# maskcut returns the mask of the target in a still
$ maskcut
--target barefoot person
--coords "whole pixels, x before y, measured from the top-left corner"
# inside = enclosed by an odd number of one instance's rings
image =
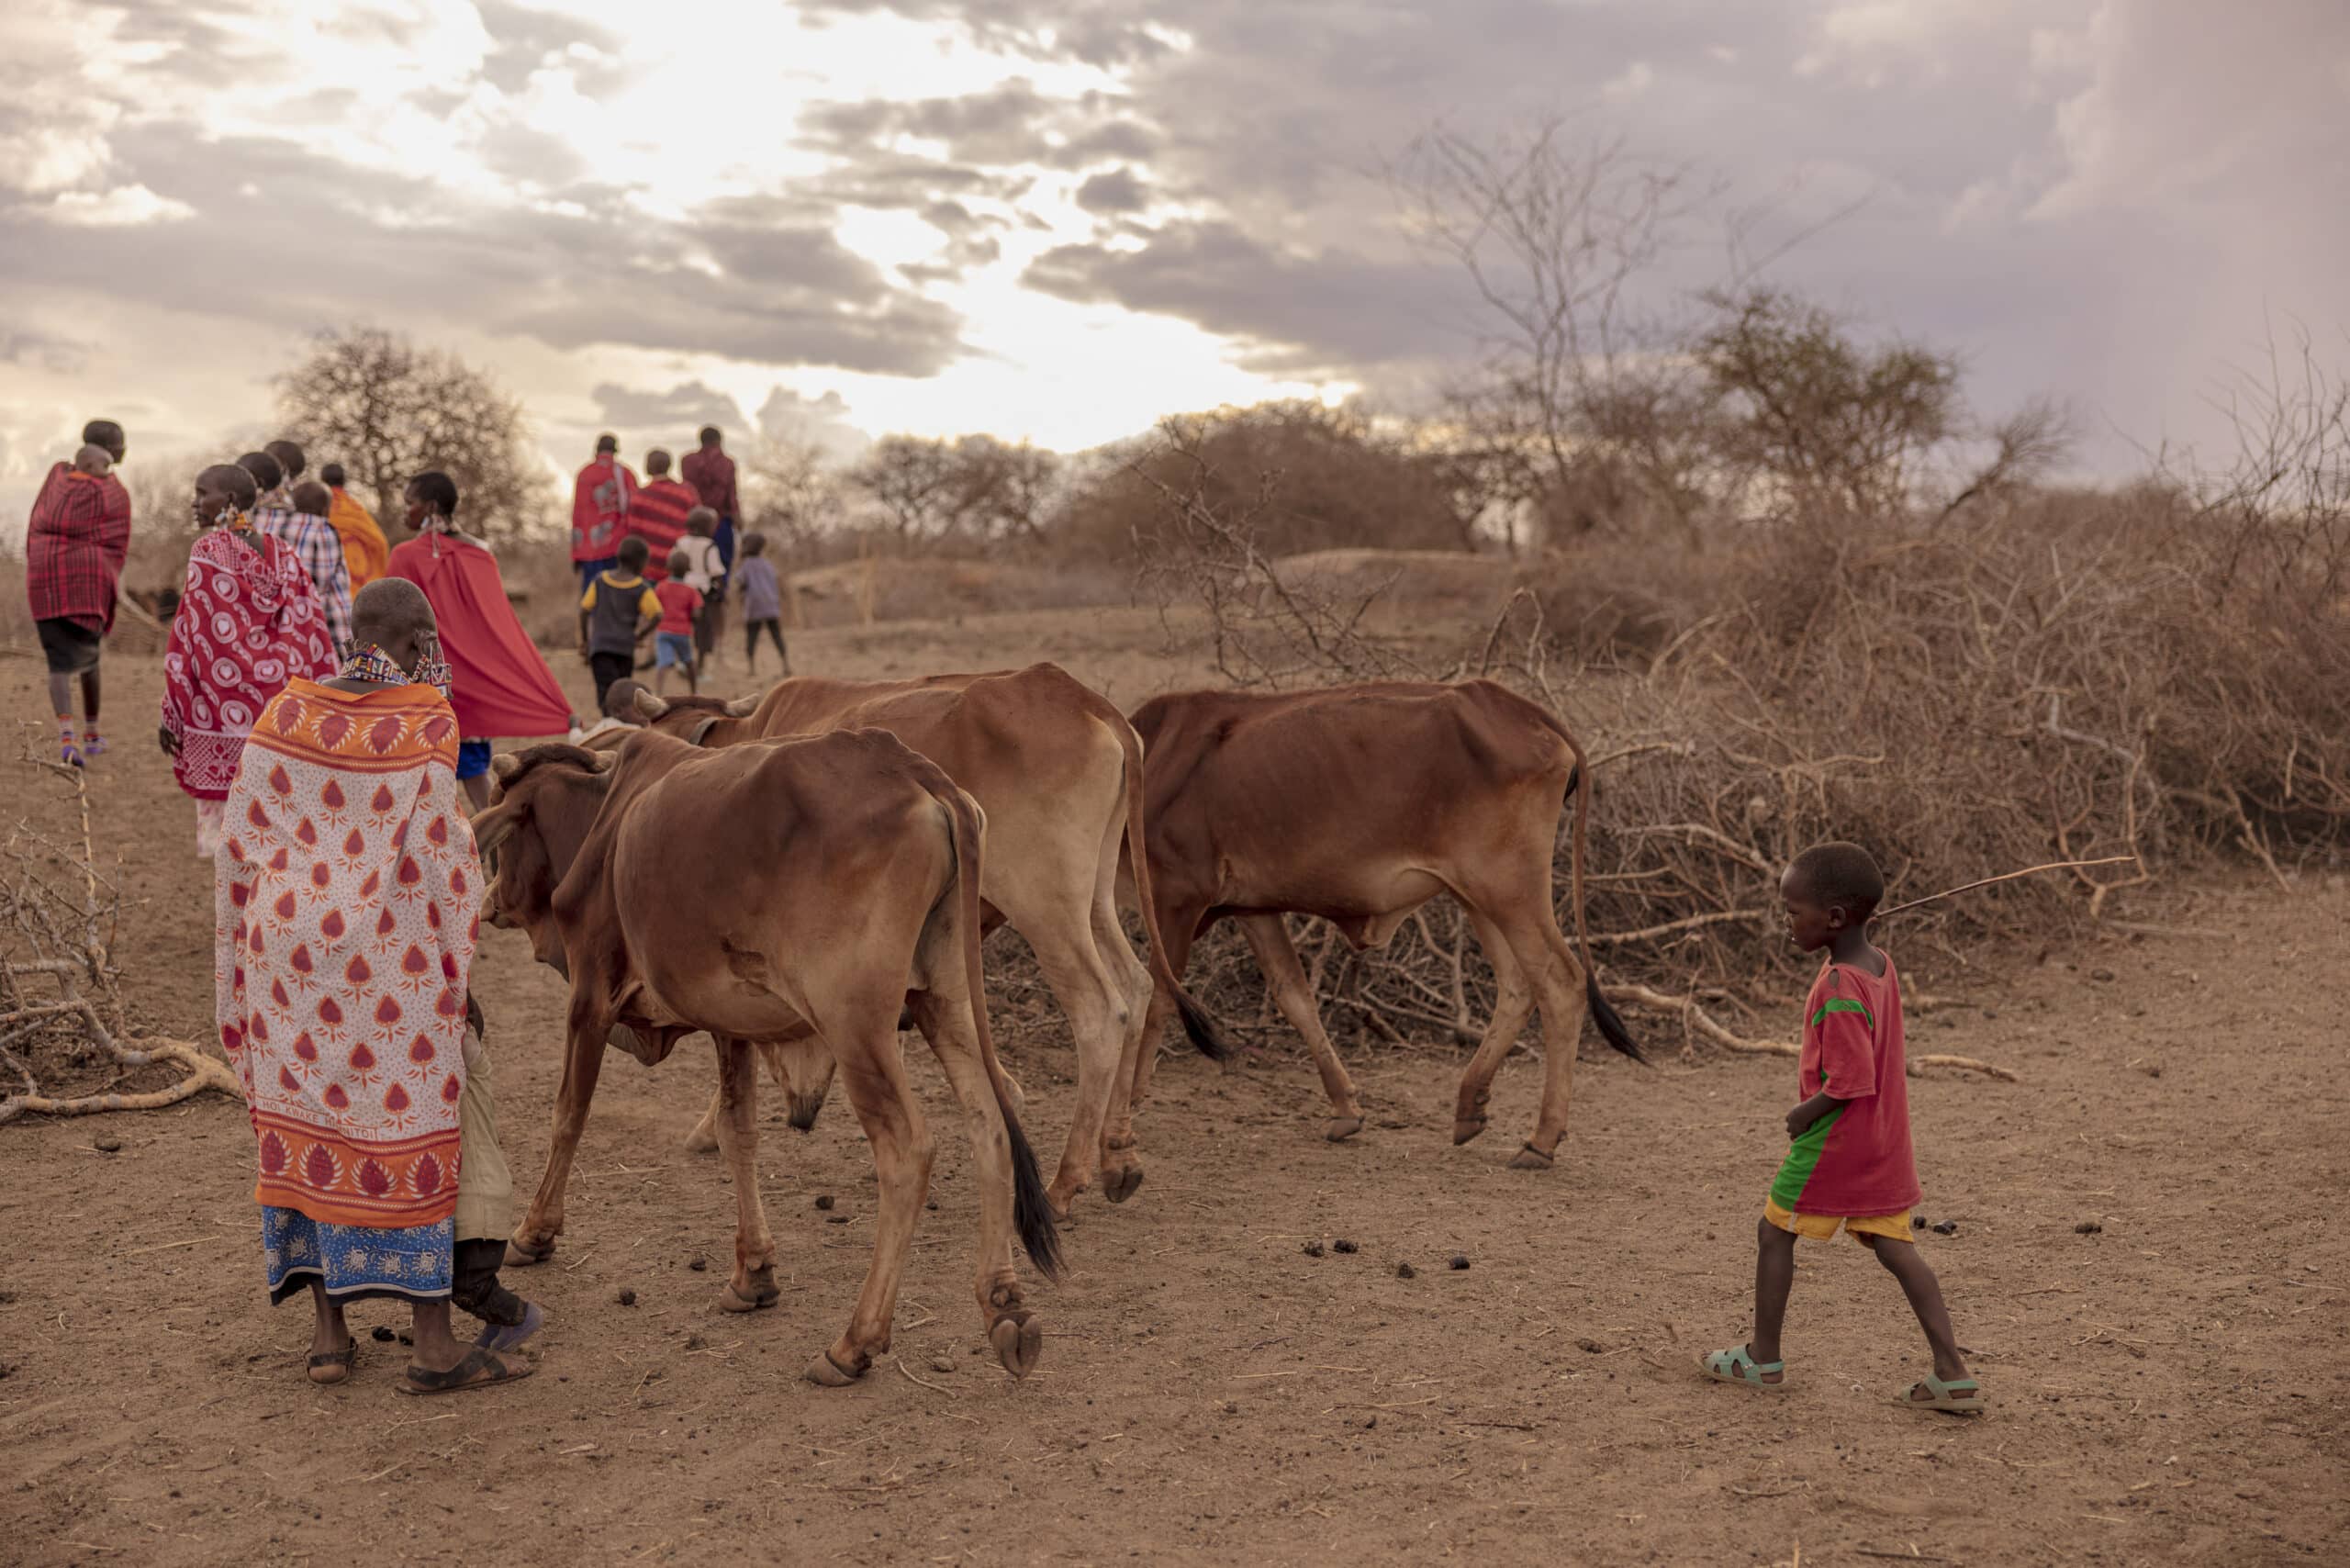
[[[392,550],[387,572],[420,587],[437,616],[440,642],[455,677],[451,698],[463,734],[456,767],[457,777],[476,811],[488,805],[487,778],[492,739],[562,736],[576,727],[567,698],[516,617],[494,554],[486,542],[457,528],[458,487],[444,473],[426,472],[409,482],[406,494],[408,525],[418,534]]]
[[[196,801],[197,855],[211,859],[218,843],[223,811],[249,734],[264,707],[291,678],[330,675],[335,666],[327,627],[310,579],[290,550],[252,529],[248,515],[259,494],[252,476],[241,466],[221,465],[205,468],[196,481],[193,512],[198,536],[192,548],[164,657],[164,687],[158,742],[173,760],[175,780]]]
[[[696,632],[705,608],[701,593],[692,584],[692,570],[688,550],[682,545],[670,555],[667,577],[654,591],[661,612],[655,633],[655,694],[667,694],[671,668],[682,669],[688,693],[699,693]]]
[[[111,631],[130,532],[131,510],[128,493],[111,471],[126,451],[123,431],[113,420],[93,420],[83,431],[84,442],[73,464],[53,464],[33,504],[26,541],[26,580],[30,610],[48,669],[48,696],[60,730],[61,760],[76,767],[106,750],[99,730],[102,639]],[[82,699],[82,732],[76,740],[73,689],[78,678]]]
[[[273,1305],[307,1291],[315,1310],[308,1369],[314,1382],[343,1382],[355,1354],[342,1312],[352,1301],[386,1296],[410,1304],[413,1348],[403,1392],[442,1393],[529,1376],[531,1365],[493,1347],[528,1338],[539,1317],[497,1282],[512,1189],[496,1139],[478,1015],[468,991],[481,882],[474,840],[454,784],[457,720],[436,684],[445,680],[430,606],[414,584],[386,580],[364,591],[355,623],[362,645],[330,679],[292,681],[263,711],[239,767],[216,879],[216,995],[221,1042],[241,1075],[257,1142],[264,1278]],[[450,1328],[452,1297],[490,1325],[476,1347],[459,1345]]]
[[[1785,1118],[1791,1147],[1770,1189],[1758,1228],[1754,1335],[1744,1346],[1715,1351],[1701,1364],[1707,1377],[1763,1389],[1785,1386],[1781,1334],[1793,1278],[1797,1237],[1830,1241],[1840,1229],[1870,1250],[1900,1284],[1930,1347],[1933,1372],[1903,1396],[1911,1407],[1968,1416],[1984,1408],[1983,1394],[1962,1358],[1937,1280],[1914,1243],[1909,1210],[1920,1196],[1908,1115],[1900,989],[1892,960],[1866,939],[1866,924],[1885,892],[1882,875],[1872,857],[1857,845],[1830,842],[1805,851],[1782,876],[1781,893],[1791,935],[1800,950],[1830,952],[1806,1002],[1798,1085],[1805,1097]]]
[[[766,556],[766,535],[754,532],[743,537],[741,556],[733,575],[741,599],[745,634],[746,673],[755,676],[759,639],[763,632],[771,639],[778,659],[780,676],[789,677],[790,670],[788,652],[780,627],[782,611],[780,583],[775,566]]]

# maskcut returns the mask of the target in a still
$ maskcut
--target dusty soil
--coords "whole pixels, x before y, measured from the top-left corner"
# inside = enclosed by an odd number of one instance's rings
[[[1679,1058],[1662,1023],[1635,1017],[1666,1066],[1586,1059],[1563,1158],[1547,1175],[1504,1169],[1536,1101],[1537,1068],[1522,1052],[1504,1071],[1487,1138],[1449,1148],[1449,1048],[1358,1059],[1373,1126],[1348,1146],[1320,1142],[1321,1099],[1302,1053],[1282,1046],[1230,1071],[1170,1055],[1144,1126],[1149,1182],[1128,1205],[1080,1201],[1064,1283],[1031,1288],[1051,1335],[1038,1375],[1015,1386],[984,1356],[968,1285],[974,1218],[966,1154],[926,1055],[913,1068],[934,1109],[940,1174],[902,1297],[895,1355],[845,1393],[808,1386],[800,1369],[845,1323],[870,1243],[870,1161],[838,1104],[804,1137],[763,1110],[762,1183],[782,1251],[780,1308],[747,1318],[718,1315],[733,1206],[714,1162],[679,1150],[712,1081],[692,1047],[653,1073],[615,1059],[587,1136],[558,1259],[508,1279],[549,1310],[531,1383],[442,1403],[395,1397],[400,1347],[367,1341],[352,1383],[322,1391],[303,1381],[308,1313],[263,1305],[242,1110],[215,1095],[162,1113],[0,1127],[0,1562],[197,1563],[350,1558],[562,1564],[632,1561],[1424,1561],[1860,1563],[1916,1552],[1946,1562],[2343,1562],[2345,1550],[2345,1092],[2342,1067],[2350,889],[2316,875],[2290,893],[2246,879],[2170,891],[2131,915],[2211,935],[2114,938],[2031,963],[1913,964],[1912,983],[1972,1002],[1917,1019],[1919,1044],[2014,1065],[2020,1086],[1939,1073],[1912,1084],[1927,1215],[1958,1229],[1922,1237],[1995,1406],[1973,1424],[1902,1410],[1892,1402],[1925,1364],[1894,1283],[1853,1246],[1807,1247],[1790,1321],[1791,1388],[1769,1396],[1700,1382],[1695,1358],[1743,1337],[1759,1196],[1781,1149],[1790,1064]],[[209,1031],[209,869],[192,857],[191,814],[148,739],[159,681],[151,659],[108,662],[116,752],[93,784],[101,853],[119,857],[129,902],[119,949],[142,1022],[199,1038]],[[803,636],[802,667],[873,674],[1058,657],[1126,702],[1189,674],[1157,659],[1147,615],[1045,613]],[[526,1182],[544,1159],[560,991],[514,934],[490,933],[481,967],[508,1149]],[[1058,1148],[1071,1062],[1058,1018],[1012,1003],[998,1017],[1042,1148]],[[0,666],[10,711],[39,716],[37,662]],[[16,809],[54,821],[58,805],[28,773]],[[353,1309],[361,1333],[401,1316],[377,1303]]]

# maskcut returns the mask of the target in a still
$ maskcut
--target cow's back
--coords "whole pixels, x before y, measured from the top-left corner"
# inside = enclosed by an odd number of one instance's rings
[[[1379,683],[1278,694],[1198,691],[1152,698],[1131,719],[1146,745],[1147,805],[1155,863],[1237,884],[1221,893],[1272,895],[1276,884],[1326,880],[1323,872],[1370,854],[1420,866],[1442,862],[1494,812],[1519,802],[1555,812],[1572,767],[1572,755],[1560,729],[1540,709],[1490,681],[1460,683]]]

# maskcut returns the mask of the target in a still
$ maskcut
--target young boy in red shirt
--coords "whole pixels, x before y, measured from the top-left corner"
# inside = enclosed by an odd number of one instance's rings
[[[1883,874],[1858,845],[1830,842],[1804,851],[1783,875],[1780,890],[1791,936],[1803,952],[1829,949],[1829,957],[1805,1003],[1806,1023],[1799,1062],[1799,1091],[1806,1096],[1785,1119],[1792,1146],[1770,1190],[1758,1228],[1754,1333],[1748,1344],[1713,1352],[1700,1364],[1708,1378],[1766,1389],[1785,1386],[1780,1338],[1793,1277],[1796,1238],[1830,1240],[1840,1228],[1871,1250],[1898,1281],[1930,1342],[1934,1372],[1910,1389],[1902,1401],[1915,1408],[1970,1416],[1984,1408],[1983,1396],[1962,1357],[1935,1275],[1914,1244],[1909,1209],[1920,1197],[1908,1117],[1903,1027],[1898,981],[1890,958],[1867,941],[1865,925],[1884,894]]]
[[[667,563],[669,576],[654,589],[663,610],[656,633],[655,690],[666,696],[670,669],[675,666],[683,668],[689,694],[698,692],[698,674],[695,646],[696,623],[704,603],[704,595],[686,580],[690,563],[685,550],[679,549],[672,552]]]

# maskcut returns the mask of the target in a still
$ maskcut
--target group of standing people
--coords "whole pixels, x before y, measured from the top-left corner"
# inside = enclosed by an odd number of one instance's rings
[[[577,728],[558,684],[518,623],[487,544],[456,527],[459,490],[445,473],[420,473],[404,491],[410,538],[394,549],[331,464],[311,483],[298,445],[278,442],[196,476],[192,510],[196,530],[170,634],[159,741],[196,809],[198,849],[215,863],[216,1018],[223,1049],[239,1072],[255,1135],[264,1283],[274,1303],[307,1293],[315,1309],[307,1375],[319,1384],[347,1380],[358,1354],[343,1314],[351,1302],[388,1297],[410,1306],[412,1352],[398,1388],[427,1394],[513,1380],[532,1370],[514,1351],[544,1319],[498,1282],[512,1191],[495,1130],[483,1014],[469,988],[483,875],[458,788],[486,804],[489,737],[559,734]],[[36,498],[28,538],[28,591],[49,666],[64,764],[85,767],[106,749],[98,729],[99,651],[117,608],[131,521],[129,498],[113,471],[127,448],[118,424],[96,420],[73,461],[53,466]],[[471,1345],[453,1336],[453,1303],[484,1322]],[[72,703],[78,680],[84,711],[77,733]]]
[[[673,673],[693,691],[716,661],[730,591],[742,599],[747,673],[755,674],[760,636],[772,642],[784,675],[789,670],[781,627],[781,584],[760,533],[736,534],[740,509],[735,462],[724,452],[722,430],[707,425],[672,478],[673,454],[659,448],[646,453],[643,484],[620,458],[617,436],[599,435],[593,458],[576,476],[570,554],[581,588],[581,655],[594,672],[599,707],[614,681],[638,668],[654,667],[656,689],[666,691]],[[637,652],[649,640],[649,656]]]

